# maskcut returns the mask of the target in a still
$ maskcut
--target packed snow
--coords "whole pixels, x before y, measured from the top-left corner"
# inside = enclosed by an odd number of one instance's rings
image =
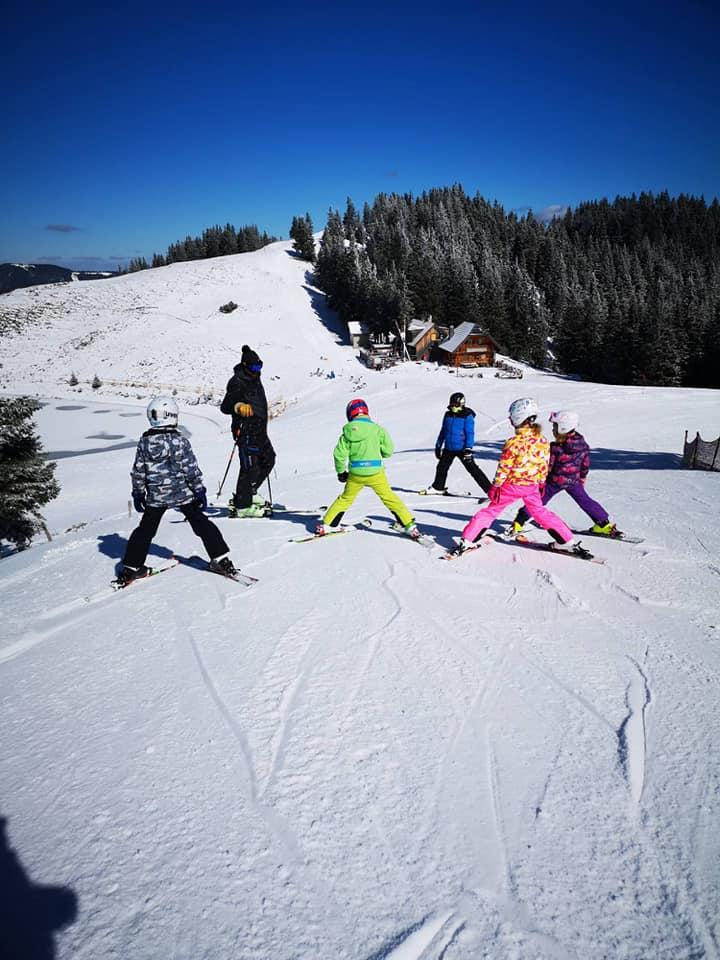
[[[0,757],[3,906],[19,941],[63,960],[332,957],[359,960],[614,960],[716,958],[720,955],[719,475],[681,469],[683,431],[712,439],[720,426],[718,395],[711,391],[616,387],[582,382],[527,369],[521,381],[464,375],[426,364],[405,364],[379,373],[362,368],[303,265],[281,242],[253,254],[173,266],[96,282],[19,290],[0,298],[0,309],[28,322],[0,344],[2,389],[42,399],[36,423],[63,490],[44,512],[51,537],[0,561]],[[477,507],[475,499],[419,497],[434,475],[434,445],[448,396],[460,388],[477,413],[475,458],[490,477],[508,428],[507,405],[519,395],[537,396],[545,424],[550,410],[575,409],[594,454],[587,489],[641,545],[585,539],[604,567],[497,542],[449,564],[438,559]],[[129,472],[148,397],[173,387],[214,506],[209,510],[231,546],[234,563],[260,580],[249,589],[186,564],[116,594],[107,588],[138,516],[128,514]],[[295,544],[339,491],[331,453],[352,396],[362,396],[396,442],[387,475],[436,546],[428,551],[393,530],[383,506],[366,490],[346,518],[373,523],[346,536]],[[287,508],[269,519],[229,520],[224,508],[237,474],[234,460],[220,498],[216,493],[233,447],[218,403],[244,342],[264,359],[263,381],[276,414],[268,428],[279,459],[271,479],[273,501]],[[176,512],[164,517],[148,562],[202,554],[202,546]],[[552,507],[578,529],[589,522],[562,494]],[[448,476],[451,490],[472,491],[473,483],[456,462]],[[230,298],[240,307],[228,316],[217,311]]]

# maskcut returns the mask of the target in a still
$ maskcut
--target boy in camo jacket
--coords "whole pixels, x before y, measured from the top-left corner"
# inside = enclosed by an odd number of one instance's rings
[[[202,475],[189,442],[177,429],[178,407],[172,398],[159,397],[152,399],[146,412],[151,426],[139,440],[131,473],[133,504],[143,518],[129,538],[121,570],[117,579],[120,586],[125,586],[133,580],[148,575],[149,569],[144,565],[148,550],[167,508],[178,508],[188,521],[194,533],[201,539],[210,559],[210,570],[230,577],[237,573],[229,556],[229,549],[219,529],[203,512],[207,506],[206,490],[202,482]]]

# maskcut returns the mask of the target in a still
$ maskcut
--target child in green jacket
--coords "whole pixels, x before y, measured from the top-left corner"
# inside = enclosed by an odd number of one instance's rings
[[[316,535],[323,536],[326,532],[326,526],[336,527],[344,514],[364,487],[370,487],[395,517],[412,539],[419,540],[421,535],[409,510],[389,485],[382,462],[392,455],[394,447],[391,439],[385,430],[370,419],[367,405],[363,399],[354,399],[347,405],[346,414],[348,422],[344,427],[334,450],[334,463],[339,482],[346,484],[344,490],[328,509],[323,519],[316,527]]]

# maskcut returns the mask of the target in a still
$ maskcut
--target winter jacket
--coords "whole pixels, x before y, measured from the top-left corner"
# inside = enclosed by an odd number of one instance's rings
[[[575,430],[565,437],[563,441],[556,440],[551,443],[548,482],[558,487],[565,488],[585,479],[588,473],[590,465],[590,454],[589,447],[583,436]]]
[[[359,476],[370,476],[380,471],[383,465],[382,460],[391,456],[394,449],[392,440],[383,428],[366,417],[356,417],[344,426],[333,453],[335,469],[338,474],[348,471]]]
[[[514,436],[505,441],[493,484],[500,486],[504,483],[527,485],[528,484],[542,484],[546,480],[550,453],[548,440],[535,432],[532,426],[525,426],[518,429]]]
[[[449,451],[459,451],[465,449],[472,449],[474,442],[475,413],[470,407],[464,407],[460,413],[454,413],[449,409],[445,412],[440,431],[435,445],[438,452],[442,450],[443,446]]]
[[[222,413],[232,416],[231,427],[233,435],[239,442],[244,441],[260,444],[267,439],[268,406],[264,388],[260,379],[249,374],[240,363],[234,367],[234,373],[228,382],[225,396],[220,407]],[[234,406],[238,403],[249,403],[253,409],[253,417],[241,417],[235,413]]]
[[[175,507],[191,502],[202,487],[202,475],[189,441],[174,428],[164,428],[147,430],[139,440],[131,473],[133,494],[140,494],[149,506]]]

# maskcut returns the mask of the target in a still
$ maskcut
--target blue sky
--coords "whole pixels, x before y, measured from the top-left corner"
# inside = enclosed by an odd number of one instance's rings
[[[720,195],[720,58],[717,52],[718,6],[708,0],[622,4],[445,2],[353,3],[217,2],[163,4],[22,4],[9,0],[2,21],[3,148],[0,152],[0,261],[43,261],[80,267],[106,266],[167,249],[168,244],[217,223],[250,224],[285,237],[293,216],[310,211],[316,230],[323,227],[329,206],[343,208],[349,195],[358,207],[381,192],[411,192],[456,183],[519,212],[644,191]]]

